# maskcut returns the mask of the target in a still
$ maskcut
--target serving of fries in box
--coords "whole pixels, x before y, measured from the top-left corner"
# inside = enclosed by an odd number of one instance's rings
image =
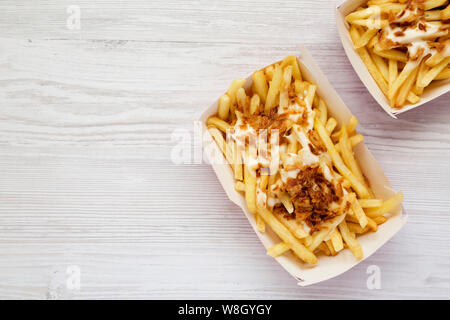
[[[395,193],[379,166],[363,143],[364,137],[356,131],[358,120],[352,115],[316,65],[307,51],[301,46],[299,56],[289,56],[278,62],[254,72],[250,78],[234,80],[229,89],[200,116],[204,129],[209,131],[213,141],[212,145],[220,159],[209,159],[229,198],[243,209],[258,236],[266,248],[267,254],[275,258],[303,286],[328,279],[344,272],[372,254],[400,230],[407,219],[401,208],[402,192]]]
[[[337,8],[337,25],[344,48],[351,62],[362,81],[381,106],[391,115],[399,114],[423,104],[449,91],[450,87],[450,5],[448,0],[350,0],[345,2]]]

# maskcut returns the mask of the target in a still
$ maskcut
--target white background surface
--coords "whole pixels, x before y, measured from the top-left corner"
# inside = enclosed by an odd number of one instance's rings
[[[422,107],[392,119],[376,104],[352,70],[339,41],[335,25],[332,1],[117,1],[2,0],[0,8],[0,298],[264,298],[269,299],[292,298],[450,298],[450,115],[448,94]],[[192,120],[224,91],[232,79],[246,76],[256,69],[295,52],[298,43],[305,44],[338,92],[360,121],[360,132],[366,136],[366,142],[396,189],[404,190],[409,221],[402,231],[370,258],[343,275],[320,284],[302,288],[274,261],[265,252],[240,209],[228,201],[211,168],[206,165],[177,166],[170,163],[171,133],[176,128],[192,129]],[[375,264],[381,268],[381,290],[368,290],[366,268]],[[68,5],[81,7],[81,30],[69,30],[66,25]],[[78,266],[81,271],[81,290],[70,290],[66,285],[68,266]]]

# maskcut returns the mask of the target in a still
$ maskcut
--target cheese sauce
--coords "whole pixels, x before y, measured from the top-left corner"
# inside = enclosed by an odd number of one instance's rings
[[[285,192],[285,187],[290,179],[296,179],[303,168],[318,165],[326,180],[332,182],[335,177],[328,166],[321,158],[329,159],[327,152],[319,153],[313,153],[311,149],[314,145],[308,136],[313,129],[315,116],[315,112],[307,101],[305,91],[305,95],[299,95],[294,99],[295,103],[291,103],[284,107],[279,106],[277,112],[280,119],[287,119],[294,122],[287,134],[282,137],[291,142],[298,142],[298,153],[288,153],[284,143],[280,148],[278,145],[270,146],[271,150],[264,150],[264,157],[261,157],[261,151],[259,148],[262,142],[267,142],[267,134],[261,139],[261,129],[259,132],[248,123],[244,122],[246,118],[240,113],[236,111],[237,119],[233,128],[231,137],[236,143],[237,147],[244,156],[244,160],[253,174],[256,174],[257,170],[261,168],[270,168],[270,175],[279,172],[279,178],[267,190],[262,190],[260,186],[260,177],[257,177],[256,196],[257,205],[261,207],[268,207],[272,208],[277,205],[282,203],[278,197],[278,193]],[[280,163],[276,163],[276,170],[273,170],[273,158],[282,153]],[[311,229],[304,221],[299,221],[302,225],[305,231],[309,233]],[[340,207],[336,202],[332,208]]]
[[[428,56],[433,56],[439,52],[433,45],[435,39],[448,34],[448,24],[442,24],[434,22],[427,22],[425,18],[424,11],[419,9],[420,3],[411,2],[412,6],[401,11],[391,23],[382,29],[381,40],[388,43],[388,49],[402,47],[407,47],[410,60],[420,62],[424,58]],[[444,49],[440,54],[444,57],[450,56],[450,45],[446,44]],[[410,25],[404,26],[405,22]]]

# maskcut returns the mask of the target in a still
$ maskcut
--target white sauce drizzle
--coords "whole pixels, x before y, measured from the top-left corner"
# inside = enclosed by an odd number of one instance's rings
[[[393,28],[390,24],[383,29],[386,38],[394,42],[395,46],[407,46],[409,57],[413,58],[417,58],[417,64],[425,57],[429,55],[433,56],[439,52],[426,41],[431,41],[442,33],[441,25],[434,23],[427,22],[424,18],[418,16],[418,6],[413,9],[406,9],[398,14],[397,18],[391,22],[396,23],[410,21],[412,17],[419,22],[413,26],[408,26],[404,31],[404,28],[399,26]],[[443,56],[446,57],[450,56],[450,46],[447,44],[443,52]],[[420,56],[419,54],[419,50],[423,50]],[[420,24],[422,28],[419,27]]]
[[[287,107],[279,107],[278,112],[279,115],[286,113],[290,115],[287,117],[295,123],[292,128],[292,132],[289,136],[285,136],[290,142],[299,141],[301,148],[298,154],[286,152],[286,145],[280,147],[276,146],[276,150],[271,152],[279,152],[285,154],[283,166],[279,169],[280,173],[280,178],[269,189],[267,193],[260,188],[260,177],[257,178],[256,198],[258,206],[272,208],[276,205],[281,203],[276,194],[290,178],[296,178],[300,171],[300,166],[308,166],[316,164],[320,164],[325,178],[331,182],[334,177],[328,166],[320,162],[320,158],[311,152],[310,146],[311,142],[306,133],[313,129],[314,123],[315,112],[305,97],[297,96],[305,102],[305,106],[301,106],[296,103],[288,105]],[[231,136],[236,143],[237,147],[247,157],[244,160],[251,170],[255,170],[261,167],[272,167],[272,163],[271,159],[260,157],[257,153],[256,146],[246,146],[246,139],[258,139],[256,130],[247,123],[244,122],[241,114],[237,113],[238,118],[234,126],[234,131]],[[307,119],[305,127],[297,123],[302,119],[305,112],[307,112]],[[305,231],[309,233],[311,229],[304,221],[300,222]],[[285,171],[284,167],[297,166],[298,168]],[[307,96],[307,90],[303,94]],[[341,222],[339,221],[334,228]]]
[[[267,201],[267,194],[261,189],[260,184],[260,177],[258,177],[257,180],[256,195],[257,205],[262,208],[266,207]]]

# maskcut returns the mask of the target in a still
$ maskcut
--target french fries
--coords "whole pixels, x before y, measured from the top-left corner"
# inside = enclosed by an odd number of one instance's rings
[[[226,94],[230,97],[230,111],[232,119],[235,115],[236,105],[236,92],[244,85],[245,81],[244,79],[236,79],[238,80],[234,80],[230,86]]]
[[[246,203],[248,208],[251,213],[256,214],[257,209],[256,202],[256,176],[248,166],[244,164],[244,177],[245,193],[245,197]]]
[[[374,208],[370,208],[366,210],[366,213],[369,217],[374,218],[378,217],[390,212],[399,206],[403,200],[403,193],[399,191],[396,195],[382,203],[382,205],[378,207]]]
[[[450,6],[447,0],[410,0],[407,4],[403,1],[393,0],[369,0],[364,7],[348,14],[345,20],[350,24],[349,32],[355,48],[373,78],[383,93],[389,101],[392,108],[400,109],[407,104],[417,104],[425,89],[434,81],[450,78],[448,69],[450,64],[450,42],[448,38],[450,30]]]
[[[290,250],[291,246],[287,243],[285,242],[281,242],[267,249],[267,254],[273,257],[277,257],[281,255],[287,251]]]
[[[272,107],[273,108],[276,104],[276,99],[278,94],[279,94],[281,82],[282,82],[283,73],[282,69],[278,64],[275,68],[272,80],[269,87],[266,99],[265,108],[265,112],[268,113]]]
[[[263,104],[265,104],[268,91],[268,85],[265,76],[264,71],[260,70],[259,70],[254,73],[253,73],[252,77],[253,81],[254,89],[255,94],[257,94],[261,100]]]
[[[434,80],[442,80],[449,79],[450,77],[450,67],[447,67],[447,68],[443,70],[436,76]]]
[[[357,260],[361,260],[363,258],[363,254],[361,246],[357,240],[356,239],[354,235],[349,229],[347,225],[346,221],[342,221],[339,225],[339,230],[345,242],[354,255]]]
[[[223,120],[226,121],[228,118],[229,113],[230,109],[231,102],[230,98],[226,93],[219,98],[218,109],[218,117]]]
[[[326,101],[317,93],[317,86],[306,80],[301,73],[297,57],[289,56],[280,62],[255,72],[252,76],[253,83],[250,89],[244,90],[242,79],[234,81],[227,92],[219,100],[217,114],[207,119],[206,124],[211,135],[233,170],[236,181],[235,190],[243,194],[249,212],[254,215],[257,230],[264,233],[268,226],[282,241],[267,249],[268,256],[277,257],[290,250],[302,261],[309,264],[317,264],[319,255],[334,256],[348,248],[359,261],[364,256],[356,236],[375,231],[389,218],[388,214],[397,207],[403,198],[401,193],[385,201],[375,197],[352,149],[365,139],[357,130],[358,119],[352,115],[346,123],[340,123],[329,114]],[[399,61],[389,63],[380,56],[373,58],[376,54],[363,46],[358,50],[364,50],[376,69],[382,64],[386,70],[378,73],[386,86],[399,78],[393,74]],[[268,142],[278,135],[276,148],[261,148],[260,143]],[[352,17],[366,15],[371,11],[364,11]],[[372,30],[366,37],[373,34]]]
[[[384,202],[380,199],[359,199],[358,201],[360,206],[363,208],[369,208],[380,207],[383,203]]]
[[[294,253],[302,260],[308,263],[313,264],[317,264],[317,257],[310,251],[303,246],[298,239],[295,238],[284,225],[280,223],[268,209],[262,208],[258,208],[258,214],[260,214],[265,221],[283,241],[289,244]]]

